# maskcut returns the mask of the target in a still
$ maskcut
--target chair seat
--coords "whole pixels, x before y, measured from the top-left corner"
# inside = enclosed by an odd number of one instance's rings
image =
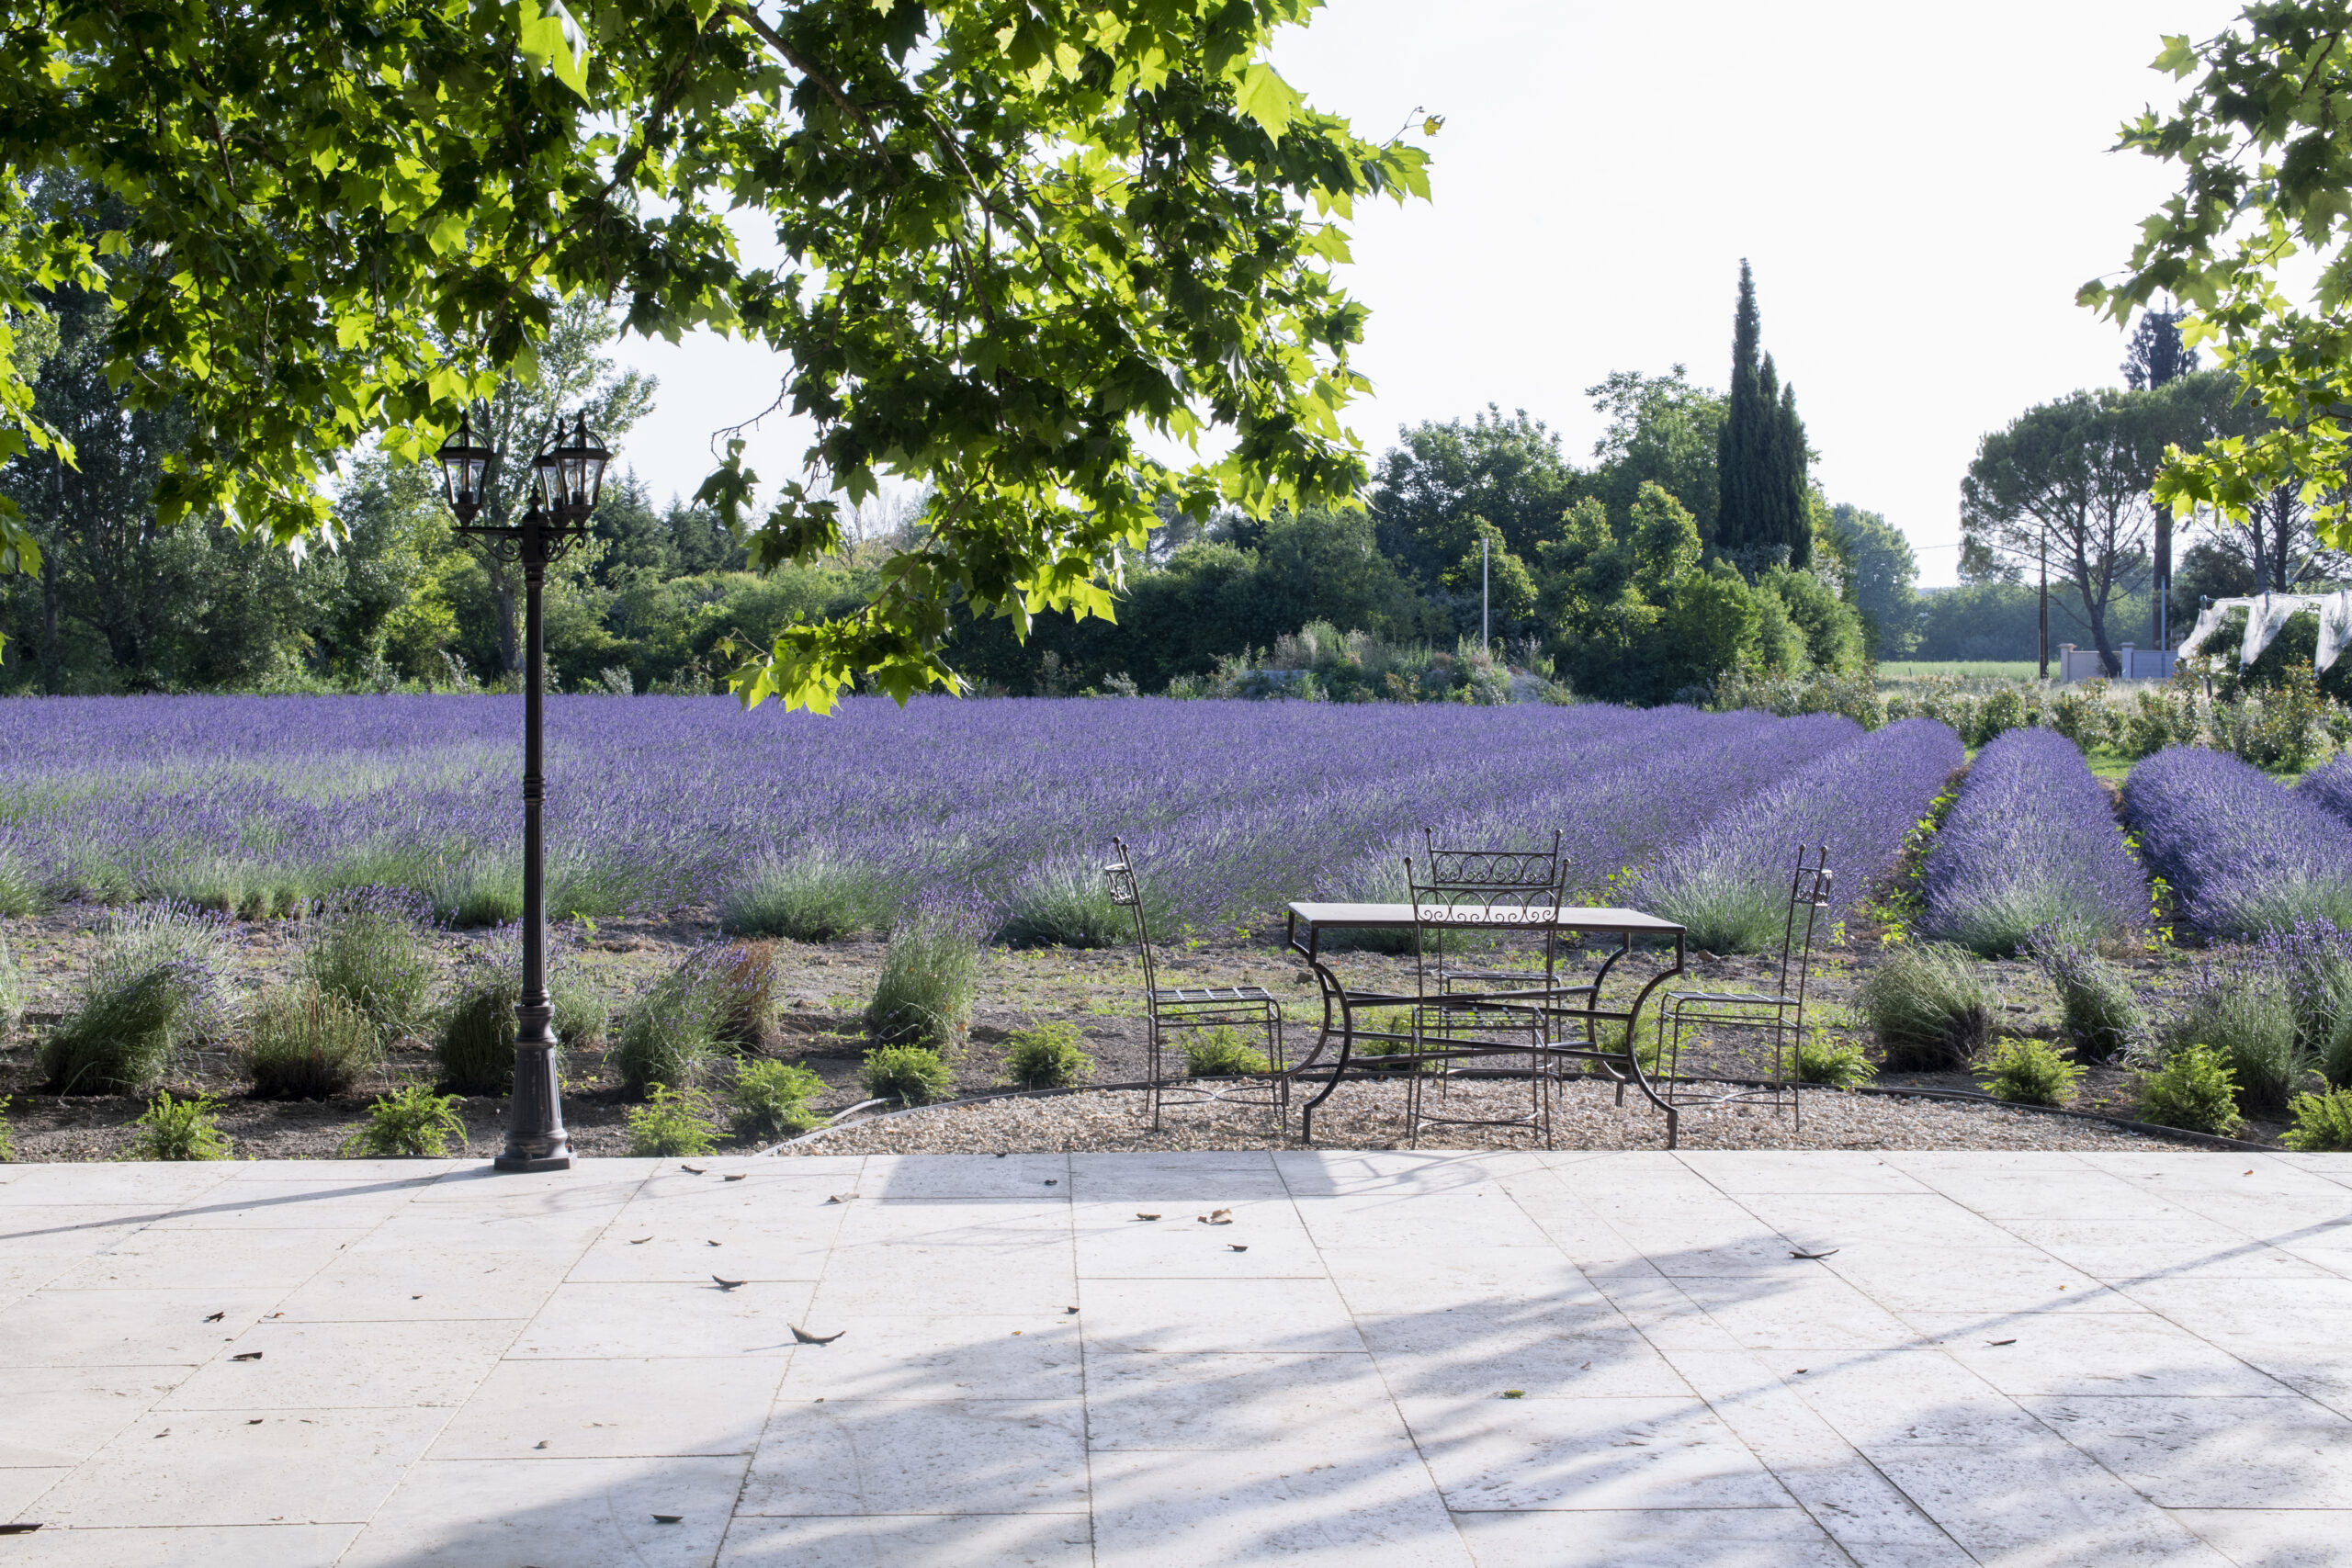
[[[1272,992],[1261,986],[1226,987],[1209,987],[1155,989],[1149,994],[1153,1004],[1159,1007],[1179,1006],[1223,1006],[1272,1003],[1277,999]]]
[[[1799,1006],[1799,998],[1791,996],[1774,995],[1692,992],[1672,991],[1667,994],[1667,1000],[1671,1004],[1693,1001],[1714,1004],[1745,1004],[1780,1006]]]

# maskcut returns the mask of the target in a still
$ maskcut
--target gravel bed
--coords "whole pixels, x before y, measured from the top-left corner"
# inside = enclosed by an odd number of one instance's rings
[[[1263,1108],[1170,1104],[1159,1133],[1150,1131],[1139,1091],[1111,1091],[952,1104],[849,1124],[814,1139],[779,1147],[776,1155],[1245,1150],[1295,1146],[1295,1112],[1286,1139]],[[1684,1110],[1679,1145],[1686,1148],[1810,1149],[2179,1151],[2181,1144],[2072,1119],[2007,1108],[1826,1092],[1805,1093],[1801,1133],[1786,1111],[1776,1116],[1767,1105]],[[1610,1086],[1574,1082],[1555,1105],[1554,1147],[1567,1149],[1663,1148],[1664,1118],[1636,1100],[1619,1110]],[[1393,1148],[1404,1143],[1403,1085],[1351,1081],[1317,1111],[1317,1147]],[[1483,1149],[1540,1146],[1532,1133],[1521,1128],[1426,1128],[1421,1148]],[[1452,1088],[1452,1105],[1462,1114],[1505,1115],[1525,1108],[1528,1093],[1521,1084],[1475,1081]]]

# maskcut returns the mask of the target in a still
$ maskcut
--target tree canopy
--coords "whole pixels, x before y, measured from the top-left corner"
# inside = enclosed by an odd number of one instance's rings
[[[631,333],[669,337],[703,326],[763,342],[784,363],[776,403],[814,422],[808,478],[783,480],[758,519],[740,444],[701,491],[765,568],[820,558],[841,541],[842,513],[891,476],[931,488],[927,511],[854,612],[789,626],[737,673],[741,695],[821,708],[860,671],[897,695],[956,680],[941,651],[954,603],[1024,625],[1043,609],[1108,615],[1125,548],[1140,548],[1164,496],[1191,512],[1311,503],[1351,494],[1364,466],[1338,413],[1363,384],[1348,362],[1365,314],[1333,280],[1353,201],[1426,194],[1425,154],[1396,139],[1375,145],[1304,103],[1264,59],[1276,28],[1306,18],[1318,0],[640,0],[571,6],[550,0],[259,0],[226,9],[188,1],[24,0],[0,40],[0,458],[62,438],[38,415],[14,334],[50,290],[74,284],[109,296],[104,367],[144,411],[181,410],[190,430],[156,487],[162,522],[220,512],[246,532],[288,545],[335,532],[326,478],[371,437],[396,457],[417,457],[507,370],[528,376],[558,309],[583,292],[616,305]],[[35,206],[46,178],[71,175],[121,206],[118,222]],[[1151,436],[1193,440],[1212,425],[1229,433],[1226,457],[1175,468],[1147,455]],[[31,567],[39,544],[12,517],[0,525],[0,567]],[[773,242],[780,263],[746,262],[746,241]]]

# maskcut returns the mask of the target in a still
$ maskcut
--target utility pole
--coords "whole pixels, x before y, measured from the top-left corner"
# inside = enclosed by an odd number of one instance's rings
[[[1487,652],[1489,630],[1489,545],[1487,537],[1481,535],[1482,584],[1481,651]]]
[[[2047,530],[2046,525],[2040,532],[2039,645],[2039,679],[2046,683],[2049,678],[2050,635],[2048,597]]]

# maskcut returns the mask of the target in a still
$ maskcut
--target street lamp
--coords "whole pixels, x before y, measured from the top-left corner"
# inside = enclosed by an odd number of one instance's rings
[[[491,555],[521,564],[525,579],[526,668],[523,794],[525,813],[522,991],[517,1008],[516,1060],[505,1147],[493,1163],[502,1171],[568,1169],[571,1154],[560,1111],[551,1008],[546,989],[542,814],[543,786],[543,705],[542,593],[545,568],[586,535],[610,453],[590,434],[583,412],[568,436],[560,421],[534,460],[528,508],[518,523],[509,525],[476,525],[484,478],[498,455],[472,438],[469,412],[438,451],[447,502],[458,519],[458,532],[484,543]]]

